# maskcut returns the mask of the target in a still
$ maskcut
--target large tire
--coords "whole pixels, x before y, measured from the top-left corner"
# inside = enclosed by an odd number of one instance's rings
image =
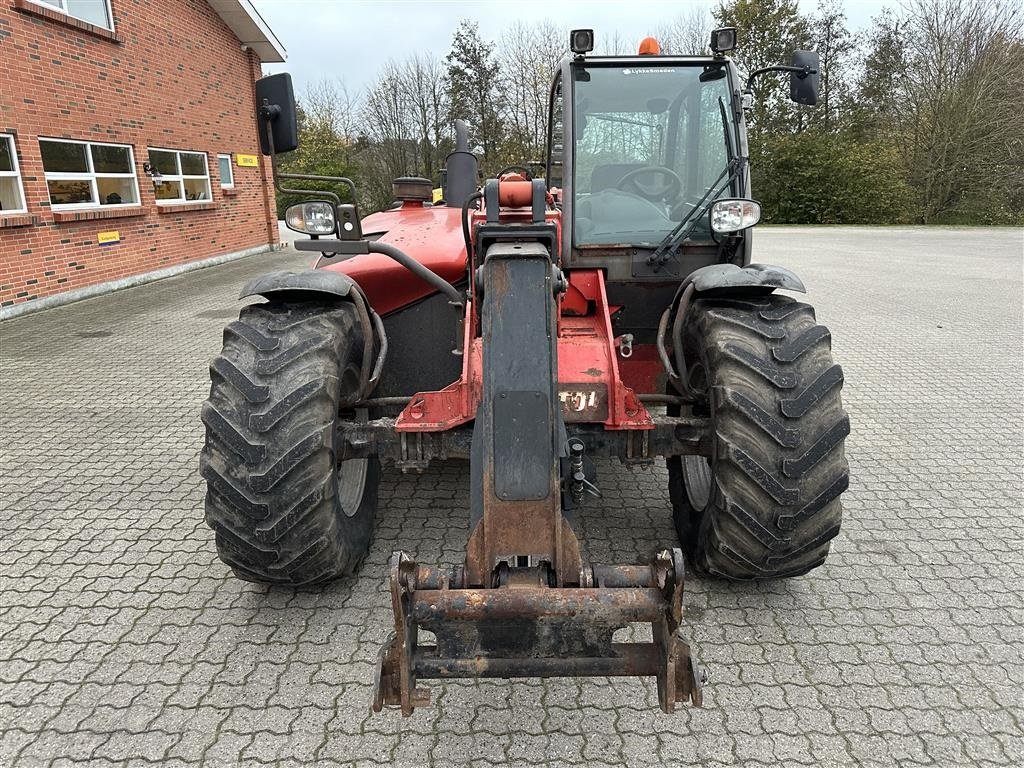
[[[200,472],[207,482],[206,521],[215,532],[218,555],[242,579],[269,584],[310,585],[353,573],[367,552],[372,534],[380,469],[377,459],[346,461],[336,468],[334,427],[341,409],[352,404],[358,395],[363,339],[353,306],[345,301],[322,303],[273,301],[242,308],[239,319],[225,327],[223,352],[211,363],[211,393],[201,412],[207,438],[200,459]]]
[[[829,330],[816,323],[813,307],[781,295],[746,300],[707,299],[694,302],[685,331],[684,346],[692,388],[707,395],[705,411],[711,418],[715,435],[712,459],[697,456],[673,457],[668,461],[670,493],[677,531],[693,567],[702,574],[737,579],[799,576],[823,563],[841,524],[840,494],[847,489],[849,474],[843,446],[850,424],[841,402],[842,369],[832,362]]]

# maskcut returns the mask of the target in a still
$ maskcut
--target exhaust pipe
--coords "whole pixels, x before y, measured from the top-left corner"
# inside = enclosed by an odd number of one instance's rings
[[[462,207],[466,201],[478,188],[478,169],[477,158],[469,150],[468,124],[464,121],[458,118],[455,122],[456,148],[446,157],[446,187],[444,191],[444,199],[449,207]]]

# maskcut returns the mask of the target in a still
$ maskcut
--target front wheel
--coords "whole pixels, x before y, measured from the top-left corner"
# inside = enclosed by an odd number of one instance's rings
[[[786,297],[771,296],[747,300],[705,299],[694,302],[685,331],[684,345],[691,388],[704,396],[702,407],[711,418],[714,432],[712,457],[678,456],[668,460],[670,493],[677,532],[695,570],[705,574],[736,579],[771,578],[801,575],[823,563],[842,520],[840,496],[848,486],[849,474],[843,448],[850,424],[841,402],[842,369],[832,361],[829,330],[816,323],[813,307]]]
[[[367,552],[373,528],[380,468],[376,458],[336,462],[335,425],[342,409],[351,406],[358,397],[363,339],[353,306],[346,302],[318,303],[274,301],[243,307],[239,319],[225,328],[223,353],[211,363],[211,392],[201,411],[207,438],[200,459],[201,474],[207,482],[206,521],[215,532],[218,556],[242,579],[270,584],[309,585],[353,573]]]

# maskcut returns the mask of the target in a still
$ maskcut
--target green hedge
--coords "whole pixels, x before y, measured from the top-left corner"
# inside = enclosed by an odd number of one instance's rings
[[[821,224],[894,224],[911,221],[911,192],[902,178],[902,166],[895,148],[876,141],[859,142],[846,135],[806,131],[801,133],[752,138],[750,147],[753,196],[761,202],[763,210],[762,220],[768,223]]]

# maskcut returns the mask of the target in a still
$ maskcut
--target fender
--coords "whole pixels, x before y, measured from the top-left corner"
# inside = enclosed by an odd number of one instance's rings
[[[370,308],[360,287],[352,278],[343,273],[319,269],[298,272],[288,271],[275,271],[256,278],[248,283],[241,291],[239,299],[259,295],[268,299],[287,298],[293,301],[307,300],[312,301],[326,297],[349,300],[355,307],[364,338],[364,349],[361,369],[360,400],[366,399],[376,387],[379,381],[388,349],[387,338],[380,316]],[[375,345],[378,350],[376,361],[372,359]]]
[[[357,283],[348,275],[338,272],[323,270],[307,270],[302,272],[284,271],[277,271],[265,274],[250,281],[241,291],[239,299],[257,295],[272,299],[277,294],[288,292],[297,292],[328,295],[341,298],[349,298],[353,292],[360,293]]]
[[[806,289],[799,277],[788,269],[774,265],[750,264],[742,268],[734,264],[729,263],[706,266],[693,271],[681,287],[681,292],[688,284],[692,284],[697,294],[714,291],[718,294],[737,293],[750,293],[752,288],[759,293],[761,289],[770,292],[778,288],[806,293]]]
[[[692,402],[697,402],[697,396],[689,387],[688,375],[683,350],[683,328],[694,294],[714,296],[749,296],[770,293],[778,288],[806,293],[806,288],[796,274],[785,268],[771,265],[753,264],[742,267],[730,263],[705,266],[693,271],[680,285],[673,300],[663,314],[659,325],[656,342],[658,352],[670,382],[682,396]],[[670,359],[666,346],[668,337],[672,342],[675,364]],[[669,325],[674,311],[674,321]]]

